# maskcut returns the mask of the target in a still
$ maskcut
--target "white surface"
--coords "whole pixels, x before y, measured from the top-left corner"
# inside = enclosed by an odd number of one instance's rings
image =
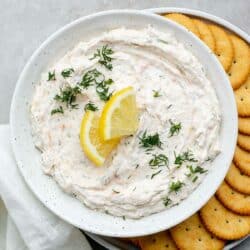
[[[98,11],[115,8],[137,8],[141,9],[165,6],[170,6],[185,7],[203,10],[221,17],[240,27],[248,33],[250,33],[250,20],[249,16],[250,10],[250,4],[249,0],[220,0],[216,1],[206,0],[116,0],[94,0],[90,1],[78,0],[71,1],[65,0],[41,0],[31,1],[25,0],[21,1],[15,0],[1,0],[0,27],[1,34],[0,45],[0,60],[1,70],[0,74],[1,78],[0,85],[0,122],[8,122],[10,103],[15,84],[19,74],[28,58],[33,52],[47,36],[63,25],[81,16]],[[250,248],[250,239],[237,248],[237,250],[246,250]]]
[[[10,135],[9,126],[5,125],[0,125],[0,157],[1,161],[0,168],[0,195],[3,200],[9,216],[12,220],[8,220],[6,234],[6,249],[10,250],[25,249],[25,244],[31,250],[52,250],[56,249],[69,250],[89,250],[91,249],[83,234],[77,229],[63,221],[53,214],[36,199],[24,182],[16,165],[12,152],[10,142]],[[1,225],[1,232],[3,227]],[[17,232],[21,233],[19,236]]]
[[[214,193],[224,178],[232,159],[237,133],[237,113],[233,93],[226,75],[222,67],[214,54],[194,35],[175,23],[156,15],[147,14],[140,11],[113,11],[106,13],[101,13],[80,19],[63,28],[48,39],[35,53],[27,64],[18,81],[13,99],[10,118],[13,148],[18,165],[28,185],[44,204],[59,216],[72,224],[90,232],[103,235],[125,237],[149,234],[164,230],[179,223],[201,208]],[[123,219],[91,210],[84,206],[76,199],[64,193],[51,178],[43,174],[42,170],[40,152],[34,148],[30,128],[28,107],[33,91],[32,82],[37,82],[43,69],[47,68],[47,65],[63,55],[83,38],[87,39],[115,27],[123,26],[135,28],[143,28],[149,23],[160,31],[174,33],[175,37],[180,41],[196,56],[203,66],[207,76],[215,89],[220,104],[222,116],[222,121],[220,135],[220,146],[221,152],[211,164],[211,169],[197,189],[178,205],[159,213],[136,220]]]

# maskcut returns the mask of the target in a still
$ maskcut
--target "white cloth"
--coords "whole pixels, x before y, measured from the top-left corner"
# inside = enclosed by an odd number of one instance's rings
[[[31,192],[24,181],[17,168],[10,145],[10,133],[8,125],[0,125],[0,195],[5,205],[8,214],[6,234],[5,250],[14,250],[19,249],[24,250],[28,249],[33,250],[92,250],[84,235],[76,228],[62,220],[48,210]]]

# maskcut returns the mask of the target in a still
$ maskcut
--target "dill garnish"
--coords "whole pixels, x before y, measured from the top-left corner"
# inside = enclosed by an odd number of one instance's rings
[[[159,170],[159,171],[154,173],[151,175],[151,179],[152,179],[162,171],[163,170]]]
[[[49,81],[54,80],[52,81],[56,80],[55,74],[55,70],[52,72],[48,72],[48,77],[47,81]]]
[[[112,49],[106,44],[107,45],[104,45],[101,49],[97,49],[97,50],[96,54],[95,52],[92,58],[89,59],[92,60],[96,58],[99,58],[98,62],[102,65],[106,67],[108,70],[112,70],[113,66],[112,67],[111,61],[114,59],[109,55],[112,55],[114,53]]]
[[[105,76],[101,72],[96,69],[93,69],[88,71],[83,75],[82,80],[79,84],[83,89],[88,89],[90,86],[95,85],[96,85],[96,92],[99,96],[101,100],[106,101],[108,101],[112,95],[112,93],[109,93],[109,89],[108,85],[110,85],[114,83],[112,79],[109,79],[105,80]]]
[[[67,68],[69,69],[64,69],[61,73],[61,75],[65,78],[67,78],[71,76],[71,75],[74,71],[74,69],[72,68]]]
[[[78,84],[84,89],[86,89],[91,86],[95,84],[98,84],[104,81],[105,77],[104,76],[101,72],[96,69],[94,69],[87,71],[83,76],[81,82]]]
[[[76,96],[81,93],[80,88],[77,86],[74,87],[68,86],[63,89],[60,89],[60,94],[57,94],[54,98],[54,100],[61,102],[66,104],[66,106],[72,109],[74,109],[78,107],[78,104],[73,103],[76,101]]]
[[[143,132],[142,137],[139,137],[140,143],[139,141],[140,146],[146,148],[150,150],[151,149],[155,146],[158,146],[156,147],[161,148],[162,142],[161,143],[159,135],[160,134],[156,133],[153,135],[147,135],[147,133],[145,130],[144,133]]]
[[[188,151],[185,152],[181,154],[177,155],[176,154],[174,151],[175,157],[174,165],[175,164],[179,167],[177,168],[181,167],[181,166],[183,163],[188,161],[189,162],[197,162],[197,160],[193,158],[193,156],[192,152]]]
[[[169,130],[169,137],[171,137],[175,135],[178,135],[180,131],[182,126],[181,127],[181,123],[173,123],[170,119],[169,121],[171,126]]]
[[[90,111],[94,111],[98,110],[97,106],[94,106],[96,105],[91,102],[90,102],[86,104],[84,108],[85,111],[90,110]]]
[[[172,182],[169,187],[170,191],[171,192],[176,191],[174,192],[178,192],[184,184],[183,182],[179,181],[175,182]]]
[[[185,175],[191,178],[194,183],[198,178],[199,177],[195,174],[202,174],[207,172],[207,170],[203,170],[205,169],[199,166],[196,166],[194,169],[192,165],[190,165],[186,167],[188,168],[190,172],[187,174]]]
[[[62,113],[63,115],[64,111],[62,107],[62,106],[59,106],[61,107],[51,110],[51,115],[53,115],[57,113]]]
[[[163,198],[163,204],[167,207],[170,203],[171,205],[171,201],[172,202],[170,198],[166,197]]]
[[[155,97],[156,98],[161,96],[162,95],[158,92],[160,91],[153,90],[153,97]]]
[[[155,155],[154,153],[153,157],[155,158],[153,158],[149,161],[149,165],[154,169],[154,168],[164,166],[168,166],[169,162],[168,157],[163,154]]]
[[[112,84],[113,82],[112,78],[107,80],[100,82],[102,83],[97,84],[96,89],[97,94],[98,94],[100,99],[104,101],[108,101],[112,95],[112,93],[109,93],[109,89],[108,85]]]

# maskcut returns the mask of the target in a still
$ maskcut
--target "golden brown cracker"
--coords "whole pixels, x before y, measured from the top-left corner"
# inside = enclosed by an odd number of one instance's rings
[[[247,176],[240,172],[240,170],[232,163],[228,172],[225,178],[226,181],[231,187],[239,192],[250,195],[250,177]]]
[[[224,30],[224,29],[214,24],[210,24],[209,26],[215,39],[215,45],[216,47],[215,52],[225,71],[228,71],[232,63],[234,54],[233,46],[230,38]]]
[[[215,52],[215,40],[213,35],[209,27],[206,23],[201,20],[197,19],[193,19],[193,20],[197,27],[199,31],[201,40],[214,52]]]
[[[163,15],[167,18],[172,20],[181,25],[185,27],[190,31],[192,32],[199,37],[200,37],[199,31],[192,19],[187,16],[183,14],[177,13],[170,13],[165,15]]]
[[[236,165],[241,171],[242,172],[247,175],[250,176],[250,153],[249,153],[246,151],[237,146],[235,151],[233,160]]]
[[[233,62],[228,72],[228,73],[232,87],[235,89],[239,88],[246,80],[249,74],[250,68],[250,50],[248,45],[245,41],[238,37],[234,35],[230,35],[230,38],[232,42],[234,50],[234,57]]]
[[[244,84],[238,89],[233,93],[235,93],[235,97],[237,106],[238,113],[239,115],[244,117],[246,116],[250,116],[250,76],[249,76]]]
[[[242,194],[233,189],[225,182],[223,182],[219,188],[216,193],[217,198],[222,202],[222,204],[230,210],[236,213],[244,215],[250,215],[250,196],[248,195]]]
[[[238,127],[240,132],[244,134],[250,135],[250,118],[245,118],[239,117],[238,120]]]
[[[178,249],[175,244],[169,233],[166,231],[144,237],[141,237],[139,240],[139,245],[141,249],[142,250],[176,250]]]
[[[215,235],[219,238],[227,240],[235,240],[244,237],[250,233],[250,216],[239,215],[230,211],[226,208],[213,196],[201,210],[200,209],[200,214],[203,222],[206,227],[211,233]]]
[[[242,148],[247,151],[250,151],[250,136],[248,135],[240,134],[239,132],[237,140],[237,144]]]
[[[204,226],[203,226],[202,222],[199,217],[198,213],[195,214],[176,226],[170,229],[171,235],[179,249],[188,250],[192,249],[193,250],[212,250],[210,249],[216,250],[223,249],[224,243],[226,243],[222,240],[218,239],[208,232]]]

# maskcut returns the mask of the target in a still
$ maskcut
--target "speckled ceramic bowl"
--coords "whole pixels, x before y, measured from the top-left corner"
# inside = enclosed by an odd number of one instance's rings
[[[19,78],[12,102],[10,119],[13,150],[19,168],[27,184],[36,196],[53,212],[66,221],[84,230],[101,235],[125,237],[151,234],[171,227],[179,223],[201,208],[214,193],[225,176],[233,156],[237,133],[237,113],[233,93],[224,71],[216,58],[202,42],[187,30],[172,22],[146,12],[127,10],[116,10],[99,13],[81,18],[67,25],[48,38],[36,51],[29,60]],[[222,113],[222,124],[220,133],[221,153],[212,163],[211,169],[197,189],[178,205],[167,210],[138,220],[122,219],[88,209],[76,199],[65,193],[59,188],[53,179],[42,173],[40,154],[33,144],[29,119],[29,103],[34,89],[33,84],[39,80],[41,72],[50,64],[54,62],[81,40],[88,39],[103,31],[123,26],[134,28],[143,28],[149,24],[164,32],[171,32],[199,59],[215,89],[219,100]]]

